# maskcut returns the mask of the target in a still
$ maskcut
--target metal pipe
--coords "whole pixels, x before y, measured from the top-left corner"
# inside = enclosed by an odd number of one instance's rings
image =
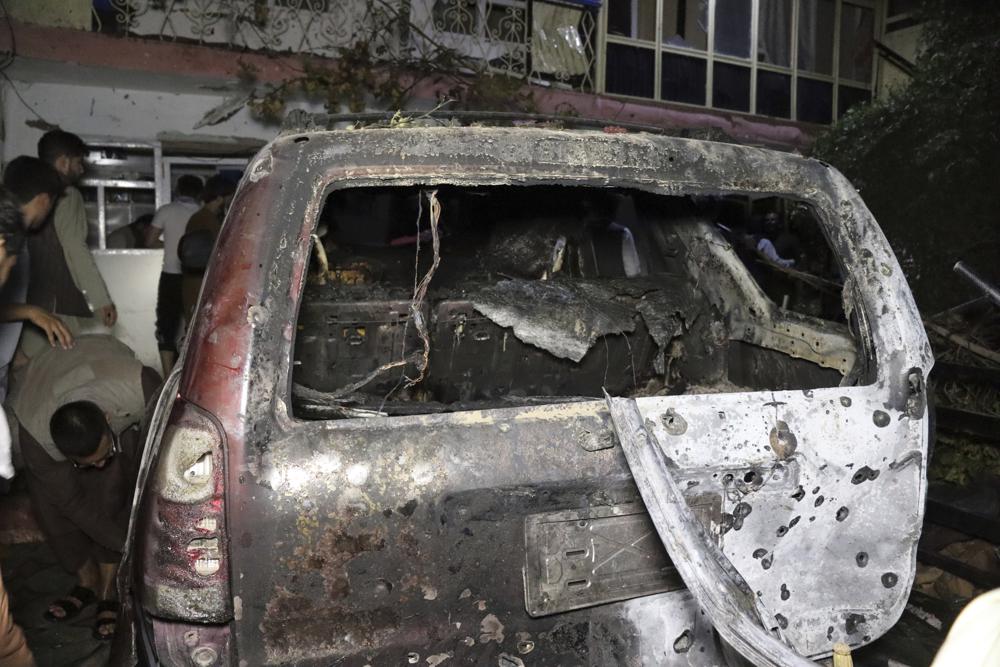
[[[986,280],[976,273],[962,261],[958,261],[953,268],[954,271],[966,279],[982,291],[995,305],[1000,306],[1000,288]]]

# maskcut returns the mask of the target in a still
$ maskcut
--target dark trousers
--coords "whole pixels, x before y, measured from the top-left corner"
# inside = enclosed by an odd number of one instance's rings
[[[176,342],[183,316],[183,275],[161,272],[158,287],[155,330],[159,350],[164,351],[177,352]]]

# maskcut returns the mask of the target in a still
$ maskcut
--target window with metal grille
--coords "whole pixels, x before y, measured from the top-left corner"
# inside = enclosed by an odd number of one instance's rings
[[[823,124],[832,122],[854,105],[870,100],[874,68],[873,56],[877,6],[875,0],[608,0],[602,11],[606,30],[601,91],[613,94],[694,105]]]

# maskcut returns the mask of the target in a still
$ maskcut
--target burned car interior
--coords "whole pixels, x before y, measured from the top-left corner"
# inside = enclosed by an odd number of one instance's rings
[[[328,195],[317,226],[307,282],[297,324],[293,377],[293,408],[299,418],[316,419],[445,412],[593,399],[608,394],[630,397],[838,386],[852,370],[856,350],[841,303],[841,272],[808,205],[776,196],[666,196],[632,189],[539,185],[466,187],[450,186],[371,187],[335,190]],[[742,325],[757,314],[738,291],[751,292],[773,313],[770,337]],[[760,238],[772,240],[771,247],[795,259],[775,261],[758,251]],[[774,339],[778,335],[806,343],[795,349]],[[729,261],[712,260],[711,252],[729,254]],[[698,254],[705,241],[715,249]]]

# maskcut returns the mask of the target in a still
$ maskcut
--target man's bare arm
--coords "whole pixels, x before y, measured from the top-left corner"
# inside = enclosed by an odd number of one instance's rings
[[[69,349],[74,345],[73,335],[63,322],[55,315],[37,306],[26,304],[13,304],[9,303],[0,305],[0,322],[24,321],[29,322],[42,329],[52,347],[60,346],[64,349]]]

